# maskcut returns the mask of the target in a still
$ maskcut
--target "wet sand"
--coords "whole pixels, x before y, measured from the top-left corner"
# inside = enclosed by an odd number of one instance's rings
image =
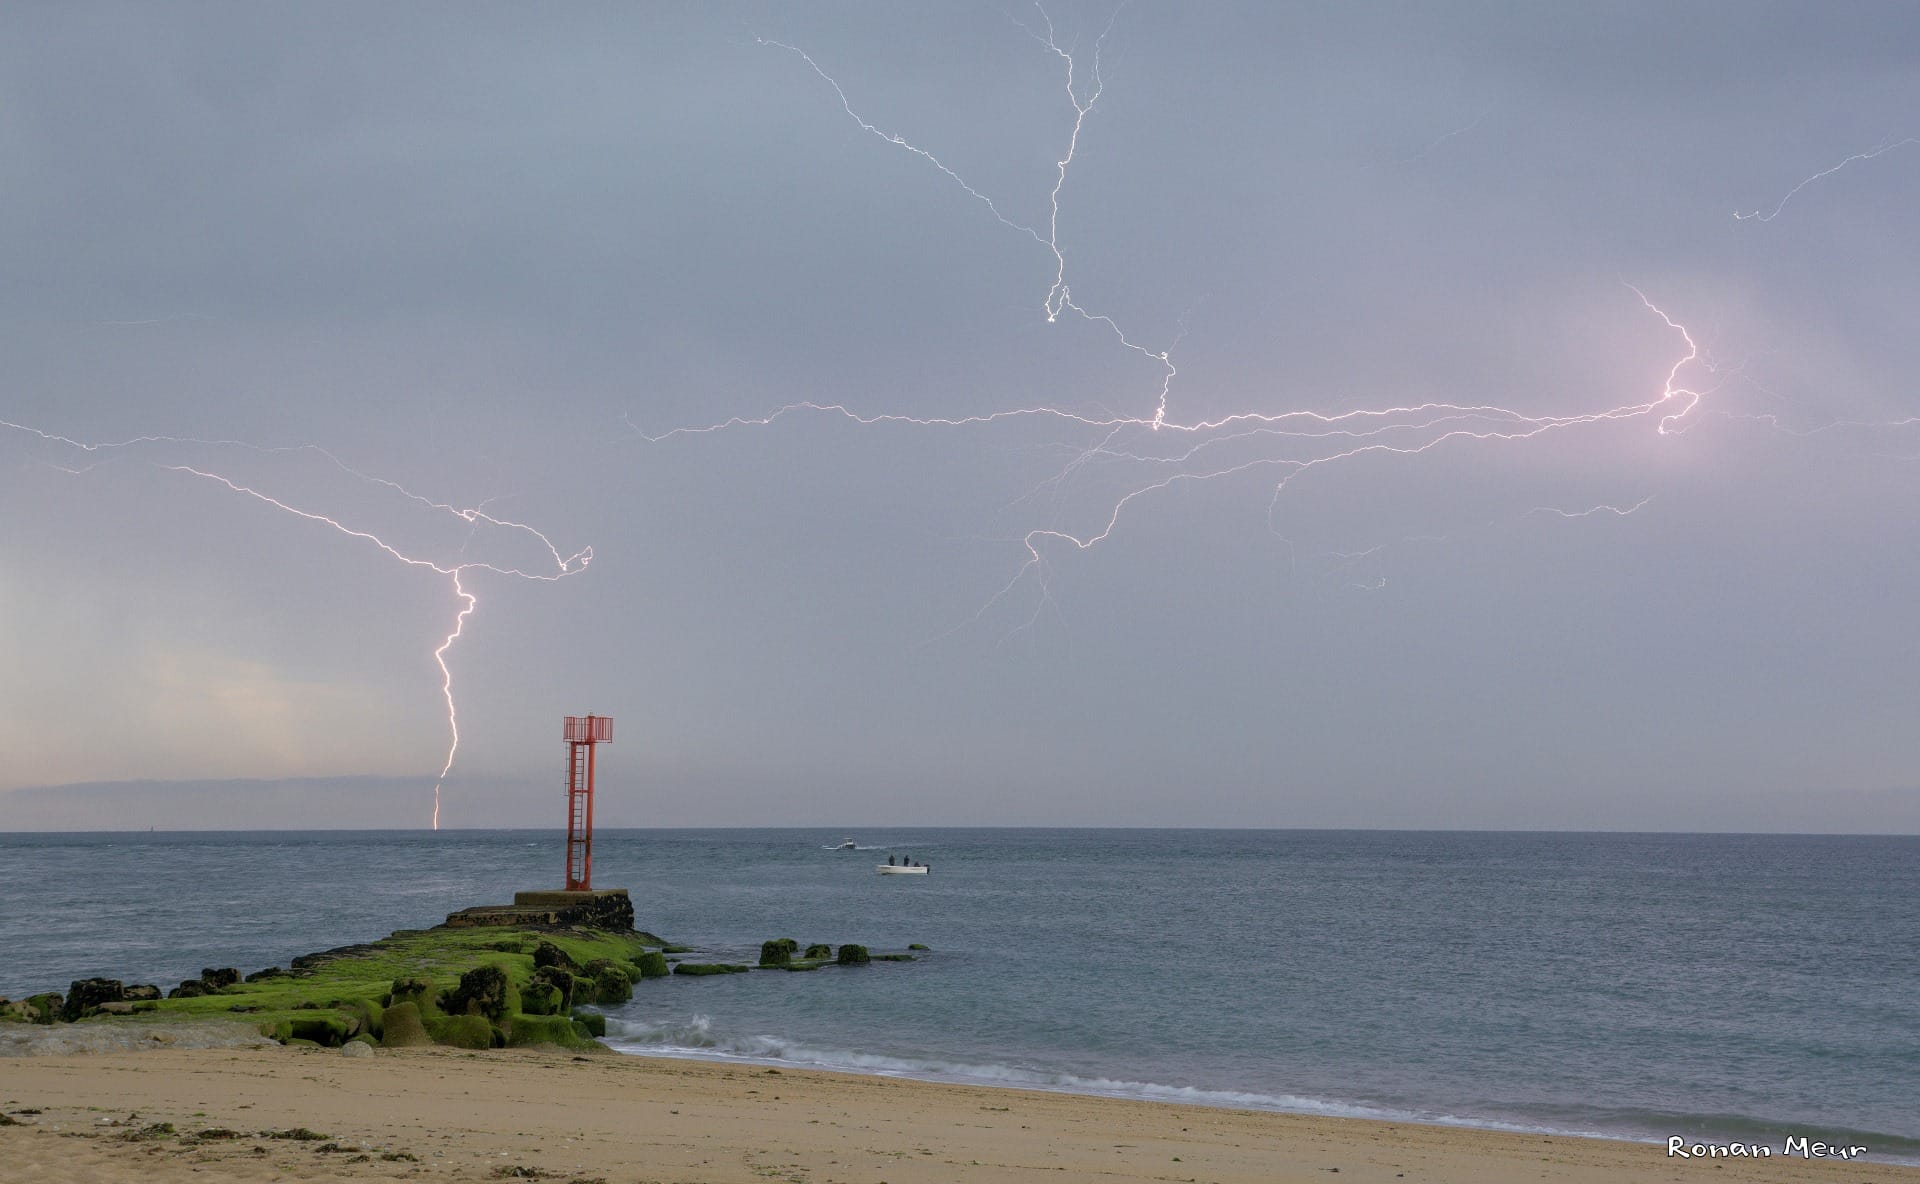
[[[0,1155],[0,1181],[195,1183],[199,1182],[344,1179],[457,1180],[543,1179],[607,1184],[784,1181],[796,1184],[1040,1181],[1163,1182],[1480,1182],[1751,1181],[1920,1181],[1920,1168],[1798,1158],[1674,1160],[1658,1145],[1262,1113],[739,1065],[554,1052],[418,1049],[347,1058],[338,1051],[273,1047],[0,1058]]]

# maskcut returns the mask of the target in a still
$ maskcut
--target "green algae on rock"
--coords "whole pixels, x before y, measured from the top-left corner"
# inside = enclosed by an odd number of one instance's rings
[[[589,908],[577,912],[566,893],[521,893],[513,905],[463,910],[433,929],[396,931],[385,938],[299,956],[285,969],[273,967],[243,976],[236,968],[206,968],[165,995],[156,986],[103,979],[77,980],[66,994],[46,993],[0,1003],[0,1021],[44,1024],[76,1023],[75,1033],[105,1029],[163,1032],[183,1025],[221,1023],[293,1045],[338,1048],[354,1043],[393,1049],[437,1044],[469,1049],[544,1046],[575,1050],[595,1048],[608,1023],[603,1013],[579,1010],[581,1004],[618,1005],[632,998],[636,983],[675,974],[691,977],[747,973],[753,968],[739,963],[669,961],[667,953],[691,951],[632,928],[624,891],[593,893]],[[761,966],[800,972],[870,961],[864,946],[811,944],[802,958],[797,940],[785,937],[762,944]]]

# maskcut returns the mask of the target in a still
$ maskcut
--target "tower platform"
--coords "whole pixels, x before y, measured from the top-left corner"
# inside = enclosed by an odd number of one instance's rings
[[[549,926],[564,926],[626,932],[633,931],[634,912],[627,889],[557,891],[553,890],[516,892],[512,905],[487,905],[465,908],[448,915],[444,925],[449,928]]]

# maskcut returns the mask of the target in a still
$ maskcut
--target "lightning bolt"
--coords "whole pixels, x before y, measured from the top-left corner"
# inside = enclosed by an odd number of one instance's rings
[[[645,443],[766,425],[800,413],[838,417],[860,426],[903,425],[926,428],[978,428],[1029,421],[1096,433],[1096,442],[1079,449],[1054,483],[1097,464],[1145,469],[1129,490],[1116,497],[1096,530],[1076,532],[1051,528],[1032,529],[1020,541],[1024,556],[1009,582],[989,598],[981,613],[1011,593],[1030,575],[1037,579],[1042,607],[1049,597],[1045,549],[1050,545],[1086,551],[1109,539],[1133,504],[1177,485],[1208,483],[1259,472],[1272,482],[1269,523],[1286,488],[1312,470],[1373,455],[1411,457],[1450,445],[1519,443],[1553,432],[1650,417],[1658,435],[1676,431],[1706,393],[1682,384],[1682,374],[1702,356],[1692,334],[1632,284],[1628,288],[1684,345],[1653,395],[1619,405],[1571,415],[1535,415],[1497,405],[1430,402],[1342,412],[1245,410],[1213,419],[1181,419],[1169,407],[1177,371],[1170,352],[1137,342],[1114,319],[1076,303],[1070,283],[1068,255],[1061,245],[1063,195],[1085,131],[1104,90],[1099,58],[1113,22],[1096,39],[1085,73],[1038,4],[1042,30],[1026,29],[1061,69],[1072,124],[1056,160],[1043,231],[1010,218],[999,204],[926,148],[880,127],[857,110],[845,87],[804,49],[762,38],[761,44],[798,56],[832,91],[847,116],[864,131],[931,164],[1008,229],[1032,239],[1052,256],[1054,277],[1039,307],[1049,325],[1068,312],[1106,327],[1121,346],[1147,360],[1160,373],[1151,410],[1135,414],[1094,413],[1042,404],[946,418],[863,412],[842,403],[795,402],[758,417],[736,416],[718,422],[648,433],[626,416],[628,427]]]
[[[1920,138],[1909,137],[1897,139],[1890,137],[1878,146],[1868,151],[1850,155],[1834,165],[1808,177],[1796,185],[1768,213],[1756,210],[1746,212],[1734,211],[1734,220],[1769,222],[1778,216],[1794,196],[1809,186],[1840,171],[1852,164],[1873,159],[1902,147],[1920,144]]]
[[[446,707],[449,744],[434,786],[431,825],[439,829],[443,787],[456,759],[460,737],[453,673],[447,658],[480,602],[462,580],[466,572],[478,571],[527,580],[554,582],[585,570],[594,556],[590,546],[565,556],[547,535],[529,525],[490,515],[482,508],[461,508],[414,493],[395,481],[361,472],[321,446],[310,444],[268,447],[237,440],[215,440],[170,436],[142,436],[104,443],[87,442],[9,420],[0,420],[0,426],[97,457],[84,467],[63,470],[78,475],[142,446],[161,445],[240,448],[264,455],[305,452],[319,455],[342,471],[362,481],[385,488],[423,507],[459,518],[471,526],[487,525],[525,534],[538,541],[552,558],[552,570],[530,570],[474,560],[449,563],[409,554],[374,533],[342,522],[338,518],[296,505],[214,471],[183,463],[148,462],[161,470],[202,479],[301,520],[325,526],[352,539],[367,543],[405,566],[430,571],[447,579],[458,606],[449,632],[431,654],[441,674],[441,693]]]

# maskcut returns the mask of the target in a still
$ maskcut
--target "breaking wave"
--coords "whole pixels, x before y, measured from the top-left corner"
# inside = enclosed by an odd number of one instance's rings
[[[1438,1123],[1517,1131],[1546,1131],[1545,1127],[1437,1114],[1422,1114],[1378,1106],[1294,1095],[1203,1088],[1082,1075],[1021,1066],[896,1056],[820,1047],[778,1036],[716,1033],[710,1016],[697,1013],[683,1020],[639,1021],[609,1016],[606,1045],[627,1054],[804,1067],[912,1079],[1313,1115]],[[1604,1138],[1599,1132],[1560,1131],[1564,1134],[1589,1134]]]
[[[1421,1111],[1299,1095],[1205,1088],[1082,1075],[1023,1066],[887,1055],[824,1047],[780,1036],[717,1032],[710,1016],[697,1013],[679,1020],[638,1020],[609,1016],[606,1044],[617,1052],[636,1055],[811,1068],[892,1077],[1318,1116],[1421,1123],[1530,1134],[1660,1142],[1664,1133],[1687,1133],[1689,1138],[1750,1140],[1778,1147],[1784,1134],[1803,1134],[1799,1127],[1736,1116],[1614,1110],[1605,1114],[1605,1130],[1592,1126],[1592,1116],[1567,1115],[1527,1120]],[[1804,1131],[1815,1138],[1843,1138],[1872,1147],[1874,1160],[1920,1163],[1920,1141],[1873,1131]]]

